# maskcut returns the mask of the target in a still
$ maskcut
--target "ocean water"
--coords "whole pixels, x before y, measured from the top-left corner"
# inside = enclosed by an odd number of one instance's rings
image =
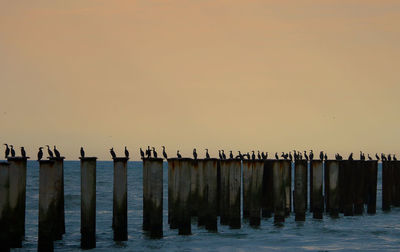
[[[293,213],[281,226],[274,225],[273,218],[263,219],[259,228],[251,228],[246,222],[242,223],[242,228],[238,230],[232,230],[228,227],[218,225],[218,233],[211,233],[202,228],[198,228],[195,221],[193,221],[191,236],[179,236],[176,230],[170,230],[167,223],[167,167],[164,163],[164,238],[157,240],[151,240],[141,231],[142,219],[142,162],[128,162],[128,242],[113,242],[112,223],[112,195],[113,165],[111,161],[98,161],[97,166],[97,205],[96,226],[97,247],[91,251],[192,251],[296,251],[300,250],[321,251],[339,250],[348,251],[358,250],[363,251],[400,250],[400,209],[394,208],[388,213],[381,212],[381,166],[379,170],[377,201],[377,213],[373,215],[368,215],[345,217],[341,214],[339,219],[332,219],[324,214],[323,220],[312,220],[312,214],[308,213],[305,222],[295,222]],[[65,181],[65,205],[66,233],[61,241],[55,241],[55,251],[80,251],[80,161],[65,161],[64,167]],[[22,248],[13,251],[37,251],[38,221],[38,194],[39,170],[37,161],[28,161],[26,216],[26,237]]]

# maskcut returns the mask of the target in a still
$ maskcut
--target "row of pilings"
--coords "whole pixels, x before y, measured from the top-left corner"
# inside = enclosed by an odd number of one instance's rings
[[[221,225],[228,225],[234,229],[240,228],[244,219],[253,227],[259,226],[262,218],[274,217],[275,222],[282,222],[294,211],[296,221],[305,221],[307,211],[313,212],[313,218],[322,219],[324,212],[333,217],[339,217],[340,212],[346,216],[359,215],[366,212],[373,215],[376,211],[376,203],[378,168],[378,161],[342,160],[313,161],[297,160],[293,163],[288,160],[244,160],[232,159],[226,160],[210,159],[168,158],[168,223],[171,229],[177,229],[180,235],[191,235],[192,220],[197,220],[197,224],[212,232],[218,232],[218,220]],[[14,157],[5,162],[0,162],[0,251],[21,247],[25,234],[25,215],[27,158]],[[53,241],[60,240],[65,232],[64,199],[64,158],[52,158],[39,161],[39,194],[38,251],[53,251]],[[163,160],[159,158],[143,158],[143,229],[151,238],[162,238],[163,232]],[[85,249],[95,248],[96,244],[96,157],[81,158],[81,247]],[[113,213],[112,224],[115,242],[128,240],[127,167],[128,158],[114,158],[113,197]],[[400,206],[400,161],[383,161],[382,166],[382,209],[386,211],[393,207]]]

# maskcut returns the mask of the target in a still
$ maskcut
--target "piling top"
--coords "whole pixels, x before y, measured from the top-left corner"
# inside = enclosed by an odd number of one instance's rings
[[[2,166],[6,166],[11,165],[6,161],[0,161],[0,165]]]
[[[223,159],[225,160],[220,160],[220,162],[228,163],[235,162],[241,162],[241,159]]]
[[[62,160],[66,159],[64,158],[66,157],[50,157],[47,159],[57,161]]]
[[[98,158],[96,157],[79,157],[79,159],[83,161],[88,161],[95,160]]]
[[[30,158],[31,157],[8,157],[7,160],[10,161],[24,161]]]
[[[42,164],[51,164],[55,162],[54,160],[39,160],[39,163]]]
[[[142,158],[143,161],[163,161],[163,158],[157,158],[152,157],[148,158]]]
[[[173,161],[177,160],[186,161],[191,161],[195,159],[189,158],[168,158],[168,161],[171,161],[169,160]]]
[[[130,159],[126,157],[117,157],[112,159],[115,161],[127,161]]]

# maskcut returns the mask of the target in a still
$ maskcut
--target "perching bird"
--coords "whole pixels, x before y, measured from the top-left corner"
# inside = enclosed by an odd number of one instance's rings
[[[181,153],[180,155],[179,150],[177,150],[177,155],[178,159],[182,158]]]
[[[323,160],[324,156],[323,150],[322,152],[321,150],[319,155],[321,162]]]
[[[223,159],[222,156],[220,149],[219,151],[218,149],[219,157],[221,160]]]
[[[113,159],[117,158],[116,157],[116,155],[112,147],[110,150],[110,153]]]
[[[230,154],[229,155],[230,159],[233,159],[234,158],[233,155],[232,151],[230,149]]]
[[[387,159],[385,155],[386,154],[381,153],[381,159],[382,161],[386,161]]]
[[[196,161],[197,159],[197,155],[196,148],[194,148],[193,151],[193,156]]]
[[[328,157],[326,153],[324,155],[325,161],[329,160],[328,159]]]
[[[146,155],[148,159],[149,158],[151,157],[151,150],[149,146],[148,147],[146,151]]]
[[[380,158],[378,154],[376,152],[375,156],[378,161],[380,160]]]
[[[373,160],[369,154],[367,154],[368,158],[370,161]]]
[[[55,144],[54,146],[54,153],[57,158],[60,158],[60,154],[58,150],[57,151]]]
[[[53,152],[50,150],[49,145],[46,145],[48,150],[49,157],[52,158],[54,157]]]
[[[221,152],[223,160],[226,160],[226,156],[223,149],[222,151],[221,149],[222,154]]]
[[[156,153],[155,147],[152,147],[153,151],[153,155],[155,159],[156,158],[158,157],[157,151]]]
[[[262,159],[259,149],[258,152],[257,156],[260,161]]]
[[[265,154],[263,151],[261,154],[262,159],[265,160],[266,159]]]
[[[309,159],[312,161],[314,157],[314,155],[313,150],[310,150]]]
[[[276,151],[275,156],[276,160],[280,160],[279,159],[277,152]]]
[[[39,162],[42,158],[43,156],[43,150],[42,152],[43,147],[39,147],[39,150],[37,156]]]
[[[124,157],[129,158],[129,150],[128,152],[126,145],[125,147],[125,151],[124,149],[125,155],[126,156]]]
[[[361,161],[365,161],[366,157],[365,159],[365,154],[360,151],[360,159]]]
[[[281,157],[284,158],[285,154],[286,153],[282,152]]]
[[[269,159],[268,158],[268,152],[266,152],[265,155],[265,160]]]
[[[15,157],[15,151],[12,144],[11,146],[10,144],[11,151],[10,149],[11,153],[11,157]]]
[[[304,156],[307,161],[309,160],[308,156],[305,150],[304,152]]]
[[[255,160],[256,156],[255,155],[255,151],[253,149],[252,154],[252,160]]]
[[[391,162],[391,155],[389,153],[387,158],[389,162],[390,160]]]
[[[238,159],[243,160],[243,156],[239,150],[238,152],[238,156],[237,154],[236,159]]]
[[[206,159],[209,159],[210,157],[208,150],[209,149],[204,149],[206,150],[206,154],[204,155],[206,155]]]
[[[26,153],[24,147],[21,147],[21,156],[25,158],[26,157]]]
[[[293,157],[290,151],[289,154],[289,160],[292,161],[293,159]]]
[[[163,150],[163,156],[165,159],[169,159],[168,158],[167,154],[165,150],[165,146],[162,146]]]
[[[141,147],[140,150],[140,155],[143,160],[145,158],[145,154],[143,150],[142,149]],[[147,152],[147,151],[146,150],[146,152]]]
[[[396,161],[397,161],[397,159],[394,153],[393,156],[393,160]]]
[[[81,146],[80,151],[81,158],[84,158],[85,157],[85,153],[83,147],[82,148]]]
[[[349,158],[348,156],[348,160],[353,160],[353,153],[350,153]]]
[[[250,156],[250,155],[248,151],[247,154],[244,156],[246,156],[249,161],[251,157]]]
[[[10,153],[10,148],[9,150],[8,144],[3,144],[6,146],[5,153],[5,158],[7,159]]]

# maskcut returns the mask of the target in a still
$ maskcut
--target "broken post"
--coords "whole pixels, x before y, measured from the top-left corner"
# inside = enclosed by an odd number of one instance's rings
[[[9,240],[9,224],[10,226],[9,217],[9,213],[10,215],[9,208],[9,163],[5,162],[0,162],[0,251],[10,251]]]
[[[114,163],[114,170],[113,193],[113,221],[114,237],[114,241],[127,241],[127,227],[128,223],[127,218],[127,162],[129,158],[123,157],[118,157],[113,159]]]
[[[271,160],[265,160],[264,162],[264,166],[262,187],[262,199],[261,203],[262,211],[262,217],[265,218],[269,218],[272,216],[273,210],[273,184],[272,167],[273,161]]]
[[[333,160],[328,160],[326,161],[325,162],[325,175],[327,179],[326,178],[325,190],[328,194],[327,205],[329,205],[328,211],[331,217],[338,217],[339,215],[339,161]]]
[[[96,247],[96,233],[95,235],[96,227],[96,161],[97,157],[80,157],[81,171],[81,249],[90,249]]]
[[[294,194],[294,204],[295,220],[298,221],[305,221],[305,215],[307,207],[307,186],[308,188],[307,181],[308,172],[307,165],[307,161],[305,160],[296,160],[295,163],[295,171]]]
[[[310,169],[311,168],[313,175],[311,179],[312,179],[313,183],[312,191],[313,203],[312,207],[313,211],[313,218],[320,219],[322,219],[322,215],[324,210],[323,187],[323,168],[322,161],[320,160],[312,160]]]

